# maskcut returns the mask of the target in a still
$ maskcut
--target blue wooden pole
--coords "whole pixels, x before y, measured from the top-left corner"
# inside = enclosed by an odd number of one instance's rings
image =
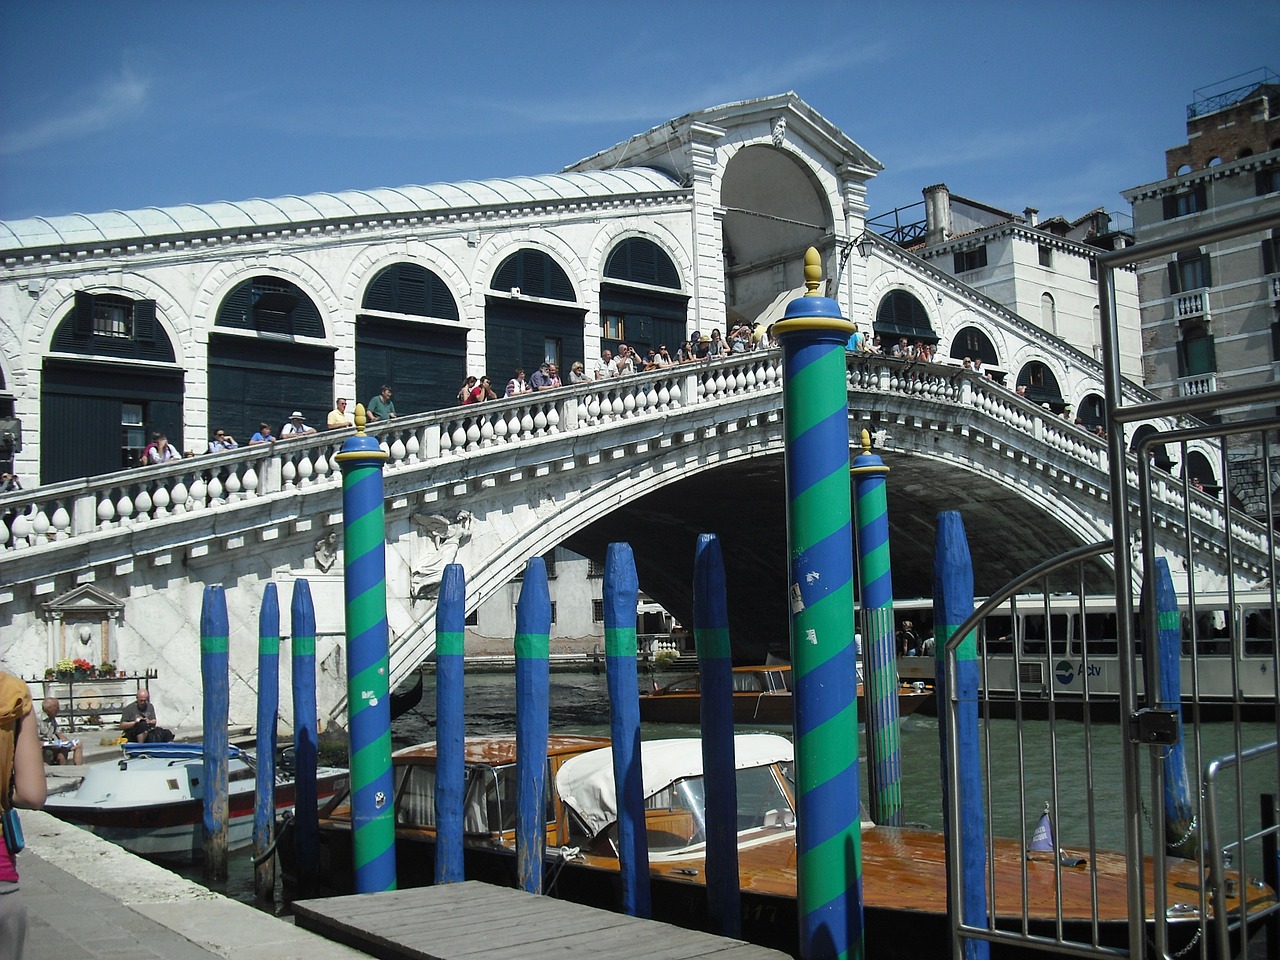
[[[809,294],[789,302],[784,319],[774,326],[783,350],[784,457],[786,478],[790,639],[793,659],[795,772],[797,780],[797,903],[801,957],[807,960],[864,956],[861,838],[853,598],[853,549],[849,473],[849,438],[845,343],[854,329],[833,300],[816,294],[821,281],[821,257],[812,247],[805,254],[805,279]]]
[[[649,864],[642,779],[636,630],[638,583],[633,554],[629,544],[617,542],[608,544],[602,593],[604,613],[607,688],[609,692],[613,772],[618,813],[619,853],[622,890],[622,910],[629,915],[647,918],[651,915]]]
[[[854,479],[858,554],[862,588],[862,607],[866,615],[864,645],[866,723],[868,746],[869,795],[872,819],[879,824],[902,826],[901,757],[892,580],[886,486],[889,469],[877,454],[872,453],[869,431],[861,430],[862,454],[854,459],[851,473]]]
[[[209,880],[225,880],[227,876],[227,837],[229,812],[228,781],[229,749],[228,733],[229,715],[229,633],[224,590],[221,586],[208,586],[204,591],[201,620],[201,666],[203,693],[203,876]]]
[[[437,755],[435,801],[436,813],[436,844],[435,883],[462,882],[465,878],[463,847],[464,826],[463,809],[465,783],[464,666],[465,604],[465,572],[460,564],[452,563],[445,567],[438,596],[436,620],[436,709]]]
[[[949,757],[950,721],[947,708],[952,693],[946,682],[946,647],[960,624],[973,612],[973,566],[962,519],[957,510],[938,513],[934,563],[934,619],[936,646],[935,687],[938,692],[941,771],[943,790],[944,833],[948,840],[959,830],[962,844],[961,870],[964,894],[960,915],[967,925],[986,926],[986,836],[978,718],[979,668],[976,638],[972,633],[961,641],[956,652],[956,756]],[[991,955],[988,942],[966,938],[963,949],[967,960],[984,960]],[[952,822],[949,777],[953,765],[958,770],[959,794],[959,824]],[[956,896],[948,870],[948,902],[954,904]]]
[[[1163,756],[1165,817],[1165,841],[1167,854],[1183,857],[1194,857],[1198,841],[1192,791],[1186,767],[1184,739],[1181,718],[1181,626],[1177,597],[1167,559],[1159,556],[1155,561],[1155,604],[1158,628],[1158,653],[1160,670],[1159,709],[1177,711],[1179,718],[1177,740]]]
[[[545,797],[549,717],[549,639],[551,611],[545,562],[540,555],[528,559],[517,607],[515,644],[516,664],[517,790],[517,859],[518,883],[526,892],[542,894],[546,827]]]
[[[275,821],[275,791],[277,728],[279,697],[279,657],[280,635],[278,593],[275,582],[268,582],[264,589],[259,621],[258,692],[256,735],[256,774],[254,820],[255,894],[259,900],[270,901],[274,899],[275,873],[274,858],[265,856],[273,840]]]
[[[741,937],[741,902],[738,864],[732,662],[723,559],[718,536],[704,533],[698,538],[694,568],[694,632],[700,675],[702,747],[706,809],[706,879],[709,914],[713,927],[726,937]]]
[[[394,790],[391,758],[389,644],[386,604],[384,485],[382,467],[387,457],[375,437],[365,435],[366,415],[363,405],[355,405],[356,434],[348,438],[336,458],[343,472],[344,591],[347,647],[347,693],[353,853],[356,893],[373,893],[396,888]]]
[[[295,580],[291,604],[292,688],[294,724],[295,789],[294,807],[296,855],[301,890],[313,890],[319,867],[319,841],[317,784],[318,746],[315,657],[315,613],[308,580]]]

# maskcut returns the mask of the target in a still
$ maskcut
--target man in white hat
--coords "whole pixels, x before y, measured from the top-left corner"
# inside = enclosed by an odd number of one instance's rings
[[[285,423],[282,427],[280,434],[283,437],[293,435],[299,435],[313,433],[315,429],[306,423],[305,419],[300,411],[295,410],[291,413],[289,422]]]

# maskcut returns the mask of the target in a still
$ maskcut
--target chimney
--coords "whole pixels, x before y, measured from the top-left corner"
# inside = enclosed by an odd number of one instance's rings
[[[932,245],[944,242],[953,234],[949,191],[945,184],[936,184],[923,189],[926,212],[926,245]]]
[[[1028,226],[1036,226],[1038,223],[1038,215],[1039,211],[1035,208],[1028,207],[1024,209],[1024,218]]]

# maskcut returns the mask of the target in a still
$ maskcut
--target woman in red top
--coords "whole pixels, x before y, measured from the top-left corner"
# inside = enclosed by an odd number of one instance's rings
[[[488,377],[483,376],[469,394],[465,403],[479,403],[488,400],[496,400],[497,396],[490,386],[490,381]]]
[[[25,681],[0,671],[0,785],[0,807],[6,812],[13,806],[37,809],[43,806],[46,794],[46,783],[40,744],[29,691]],[[20,897],[15,857],[0,831],[0,957],[22,959],[27,929],[26,912]]]

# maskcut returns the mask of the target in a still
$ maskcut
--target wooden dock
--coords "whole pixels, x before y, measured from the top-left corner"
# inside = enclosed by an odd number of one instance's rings
[[[475,881],[395,891],[294,902],[295,925],[386,960],[546,960],[563,957],[608,957],[612,960],[687,960],[698,957],[719,960],[790,960],[785,953],[726,938]]]

